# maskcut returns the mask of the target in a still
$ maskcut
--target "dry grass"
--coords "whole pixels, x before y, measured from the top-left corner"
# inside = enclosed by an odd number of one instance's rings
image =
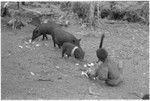
[[[146,1],[137,1],[139,2],[131,1],[133,2],[129,1],[128,2],[124,1],[116,1],[112,2],[113,1],[109,2],[74,2],[72,6],[72,11],[77,14],[79,18],[82,18],[83,22],[88,22],[92,15],[96,16],[95,17],[91,17],[95,20],[96,17],[105,18],[111,20],[124,20],[130,22],[136,22],[148,25],[149,23],[149,19],[148,21],[149,15],[149,3]],[[91,5],[92,4],[94,5]],[[97,4],[99,5],[96,5]],[[98,13],[100,14],[97,14]]]

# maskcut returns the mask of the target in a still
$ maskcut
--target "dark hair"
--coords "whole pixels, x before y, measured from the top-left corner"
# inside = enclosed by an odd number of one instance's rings
[[[100,50],[99,48],[97,54],[100,61],[104,62],[108,55],[108,53],[105,49],[101,48]]]

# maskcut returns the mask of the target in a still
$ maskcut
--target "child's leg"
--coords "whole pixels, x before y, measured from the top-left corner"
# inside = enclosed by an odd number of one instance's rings
[[[123,82],[122,78],[120,76],[120,78],[112,80],[109,80],[109,79],[105,81],[106,84],[110,86],[116,86]]]

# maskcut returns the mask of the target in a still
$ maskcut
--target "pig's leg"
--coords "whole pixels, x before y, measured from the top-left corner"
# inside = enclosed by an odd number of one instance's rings
[[[46,40],[48,40],[47,34],[46,36],[45,34]]]
[[[66,50],[63,48],[62,51],[62,59],[64,56],[64,54]]]
[[[56,47],[55,38],[54,34],[53,36],[52,34],[52,38],[53,42],[55,48]]]
[[[44,36],[45,37],[43,33],[43,37],[42,40],[44,40]]]

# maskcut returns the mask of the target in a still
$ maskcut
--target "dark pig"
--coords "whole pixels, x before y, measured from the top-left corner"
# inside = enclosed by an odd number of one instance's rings
[[[67,42],[65,42],[62,47],[62,56],[63,58],[65,53],[68,57],[69,58],[71,56],[77,58],[75,59],[83,60],[84,58],[85,53],[82,49],[82,48],[75,45],[71,43]]]
[[[44,38],[48,39],[47,35],[46,34],[52,35],[54,29],[61,26],[59,26],[59,25],[54,22],[50,22],[46,23],[43,23],[41,24],[33,30],[32,41],[34,40],[38,37],[42,35],[43,35],[43,39],[42,40],[46,39]]]
[[[73,35],[68,32],[65,31],[61,29],[56,28],[55,30],[54,28],[54,34],[53,32],[52,38],[54,43],[54,47],[56,47],[56,43],[60,49],[61,47],[62,46],[64,42],[69,42],[75,45],[80,46],[80,43],[81,39],[78,39]]]

